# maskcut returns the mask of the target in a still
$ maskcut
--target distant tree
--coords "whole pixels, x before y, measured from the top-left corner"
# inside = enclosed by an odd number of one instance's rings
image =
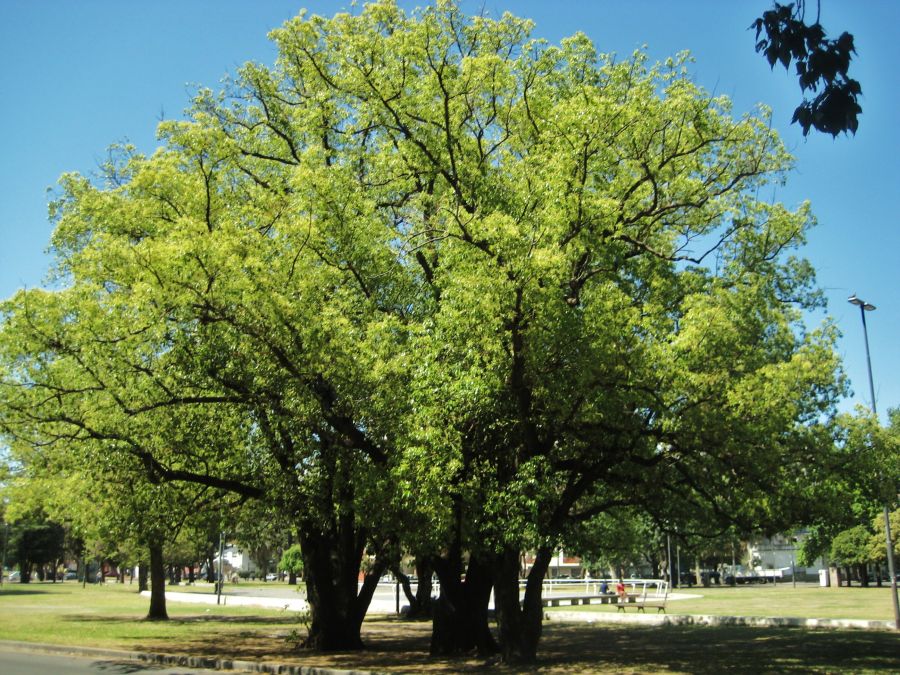
[[[837,419],[833,451],[821,455],[820,463],[825,479],[809,486],[809,508],[802,524],[808,528],[810,535],[801,542],[798,558],[801,564],[812,565],[817,558],[831,556],[833,542],[838,534],[858,526],[869,528],[883,510],[884,503],[892,503],[891,495],[896,493],[895,486],[900,478],[900,457],[897,415],[893,410],[889,414],[892,424],[885,429],[870,411],[860,408],[853,414],[842,414]],[[883,559],[885,547],[882,516],[880,551]]]
[[[831,551],[831,558],[836,564],[857,570],[864,585],[868,585],[867,565],[873,560],[870,549],[871,532],[864,526],[860,525],[838,533],[832,542]]]
[[[806,98],[795,110],[792,121],[800,124],[806,136],[811,128],[836,136],[841,133],[855,133],[858,126],[858,116],[863,111],[857,100],[862,91],[859,82],[849,77],[847,73],[855,49],[853,36],[845,31],[835,40],[827,39],[825,30],[820,23],[820,2],[816,3],[816,19],[811,25],[806,22],[807,0],[783,5],[776,2],[773,8],[755,20],[751,26],[756,32],[756,51],[764,54],[772,68],[779,62],[787,69],[792,61],[796,61],[796,72],[802,92],[816,94],[811,100]]]
[[[40,575],[44,577],[44,565],[50,569],[51,578],[55,581],[55,569],[62,561],[65,545],[65,530],[60,524],[41,518],[34,517],[11,524],[9,534],[8,554],[10,563],[18,565],[21,574],[20,583],[28,583],[33,569],[37,568]]]
[[[872,526],[872,532],[869,543],[868,552],[868,556],[874,562],[879,563],[883,563],[887,560],[886,551],[887,551],[886,544],[884,514],[881,513],[873,519]],[[892,547],[895,561],[900,560],[900,526],[900,509],[895,509],[890,515],[890,523],[892,534]]]
[[[583,562],[590,570],[592,575],[605,577],[611,574],[616,577],[630,576],[630,568],[642,567],[650,563],[658,543],[655,539],[656,529],[645,516],[633,509],[619,508],[593,517],[574,532],[565,550],[583,558]]]
[[[303,561],[300,546],[295,544],[284,551],[279,562],[278,567],[279,571],[285,571],[295,575],[301,575],[303,572]]]

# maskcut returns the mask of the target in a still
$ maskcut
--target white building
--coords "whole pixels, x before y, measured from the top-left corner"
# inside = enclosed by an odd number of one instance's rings
[[[258,568],[251,558],[248,551],[243,550],[234,545],[229,545],[224,548],[223,563],[226,574],[237,572],[256,573]],[[218,565],[218,554],[213,561]]]
[[[773,570],[780,570],[784,576],[790,577],[792,568],[796,570],[798,579],[818,579],[818,571],[826,566],[821,559],[814,560],[814,565],[809,567],[801,566],[797,561],[800,545],[805,537],[805,532],[799,531],[794,533],[785,533],[748,542],[748,551],[752,569],[760,571]]]

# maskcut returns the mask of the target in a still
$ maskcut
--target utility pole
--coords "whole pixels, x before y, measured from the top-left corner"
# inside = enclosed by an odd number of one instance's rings
[[[900,604],[898,604],[898,594],[897,581],[894,562],[892,537],[890,521],[890,501],[885,501],[883,509],[885,524],[886,554],[891,587],[891,595],[894,617],[894,630],[900,630]],[[877,307],[860,299],[854,294],[847,299],[852,304],[858,306],[860,309],[863,328],[872,411],[877,420],[877,413],[870,354],[865,315],[867,311],[874,311]],[[892,494],[894,494],[892,486]]]
[[[223,577],[223,568],[224,548],[225,532],[220,532],[219,558],[218,563],[217,586],[217,605],[221,604],[222,589],[224,580]]]

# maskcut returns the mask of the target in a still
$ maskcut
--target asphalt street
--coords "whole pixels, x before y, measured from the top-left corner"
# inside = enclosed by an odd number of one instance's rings
[[[4,675],[79,675],[87,674],[126,675],[145,673],[156,675],[200,675],[217,673],[221,675],[221,671],[186,667],[171,667],[125,659],[116,659],[49,654],[26,651],[15,651],[0,649],[0,672]],[[236,673],[241,671],[230,671]]]

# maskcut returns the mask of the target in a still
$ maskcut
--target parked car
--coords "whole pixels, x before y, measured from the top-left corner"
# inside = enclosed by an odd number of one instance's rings
[[[279,575],[276,573],[268,573],[265,577],[266,581],[275,581],[279,579]]]
[[[712,584],[720,584],[721,575],[719,571],[715,570],[701,570],[701,583],[705,586]]]
[[[765,584],[768,580],[766,576],[753,573],[747,574],[739,574],[735,576],[729,574],[725,576],[724,581],[726,585],[743,584],[749,584],[756,583]]]

